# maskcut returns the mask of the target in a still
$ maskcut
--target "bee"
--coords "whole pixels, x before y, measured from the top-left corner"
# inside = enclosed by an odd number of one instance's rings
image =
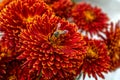
[[[55,31],[53,35],[58,38],[59,36],[64,34],[68,33],[68,30],[59,30]]]

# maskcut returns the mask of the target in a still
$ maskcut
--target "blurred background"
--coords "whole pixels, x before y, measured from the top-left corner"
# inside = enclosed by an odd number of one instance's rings
[[[79,3],[81,1],[89,3],[93,5],[93,6],[97,6],[101,8],[103,12],[107,14],[110,19],[110,23],[111,21],[114,22],[118,22],[116,21],[120,20],[120,0],[73,0]],[[105,79],[104,80],[120,80],[120,69],[117,69],[116,71],[108,73],[109,74],[105,74]],[[88,76],[84,79],[87,80],[95,80],[95,79],[91,77],[92,78],[88,78]],[[99,78],[98,80],[102,80],[104,79]],[[82,80],[83,80],[83,78],[79,79]]]

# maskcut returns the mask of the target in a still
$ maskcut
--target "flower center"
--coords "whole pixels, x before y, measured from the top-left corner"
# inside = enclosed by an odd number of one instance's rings
[[[83,12],[86,20],[90,22],[94,20],[95,18],[95,16],[93,12],[91,11],[85,11]]]
[[[33,20],[37,17],[39,17],[37,15],[31,16],[29,14],[27,18],[21,15],[18,16],[22,19],[23,19],[23,21],[28,23],[33,22]]]
[[[28,17],[26,20],[26,22],[31,22],[33,19],[33,17]]]
[[[98,54],[97,54],[95,49],[93,49],[89,48],[87,53],[87,57],[88,61],[94,61],[98,58]]]

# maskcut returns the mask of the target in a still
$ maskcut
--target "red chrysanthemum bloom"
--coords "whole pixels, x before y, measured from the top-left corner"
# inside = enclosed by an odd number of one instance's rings
[[[102,12],[100,8],[91,6],[91,5],[87,3],[82,3],[81,1],[81,3],[76,5],[72,10],[71,15],[73,17],[73,21],[76,23],[80,30],[81,28],[81,31],[85,31],[87,35],[88,33],[92,36],[94,34],[98,34],[99,30],[101,33],[103,29],[107,28],[108,24],[107,25],[108,19],[107,15]]]
[[[120,68],[120,20],[118,23],[114,25],[115,24],[111,23],[110,30],[111,31],[108,30],[105,32],[106,38],[102,36],[101,36],[104,41],[106,44],[108,48],[110,59],[111,57],[111,69],[110,67],[111,71],[117,69],[119,66]]]
[[[97,75],[102,78],[104,78],[103,74],[101,73],[105,72],[106,74],[109,70],[110,65],[109,62],[110,64],[110,59],[108,55],[107,48],[105,44],[101,43],[101,41],[97,40],[90,40],[86,39],[88,48],[87,51],[86,57],[85,57],[82,65],[81,70],[83,73],[83,80],[87,74],[90,78],[92,76],[97,80]]]
[[[26,25],[29,24],[30,21],[37,16],[42,16],[43,14],[47,14],[48,16],[52,14],[52,10],[42,1],[38,0],[14,0],[10,2],[6,5],[7,6],[3,8],[0,13],[0,31],[4,33],[0,42],[1,46],[3,46],[3,47],[1,47],[6,49],[6,46],[5,48],[4,45],[8,45],[7,46],[7,49],[11,49],[14,51],[10,54],[11,53],[6,54],[6,56],[14,56],[15,53],[17,54],[19,54],[15,52],[17,52],[18,52],[18,47],[20,47],[19,40],[19,36],[18,36],[20,33],[22,29],[26,29],[27,28]]]
[[[42,0],[15,0],[11,1],[7,6],[6,4],[6,7],[1,10],[0,17],[1,15],[0,20],[0,29],[3,28],[5,28],[11,30],[21,29],[26,28],[26,26],[31,20],[37,16],[42,16],[43,14],[47,14],[48,16],[52,14],[52,11],[50,7],[45,4]]]
[[[9,62],[13,61],[17,56],[19,51],[18,50],[20,46],[19,41],[19,36],[18,36],[20,33],[22,29],[26,29],[27,28],[26,25],[28,25],[31,20],[37,16],[43,16],[43,14],[47,14],[49,17],[52,13],[51,7],[50,9],[42,0],[15,0],[11,1],[6,1],[4,5],[5,7],[0,8],[2,9],[0,13],[0,32],[3,32],[4,34],[0,40],[0,63],[1,67],[0,65],[0,70],[5,72],[5,71],[4,67],[2,70],[3,65],[9,64]],[[4,74],[3,75],[1,71],[0,76],[4,76]],[[4,78],[6,77],[2,77]]]
[[[66,19],[70,17],[72,6],[73,8],[74,3],[70,0],[59,0],[50,5],[57,16],[64,18],[66,18]]]
[[[85,41],[83,41],[83,37],[77,32],[77,28],[76,26],[65,21],[60,19],[53,15],[50,17],[46,15],[45,15],[41,17],[38,17],[34,20],[31,23],[28,30],[23,30],[20,35],[21,40],[20,41],[22,45],[20,50],[24,52],[16,59],[22,60],[20,59],[26,59],[25,63],[23,64],[23,68],[29,68],[29,70],[28,74],[32,75],[32,74],[36,73],[36,74],[40,79],[59,80],[57,79],[62,80],[68,79],[70,80],[75,78],[75,76],[79,73],[76,73],[77,71],[80,67],[82,63],[83,58],[85,54],[86,49],[85,45]],[[35,23],[32,23],[33,22]]]

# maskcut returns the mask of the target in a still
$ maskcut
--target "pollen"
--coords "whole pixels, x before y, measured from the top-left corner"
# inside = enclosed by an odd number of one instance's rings
[[[31,22],[33,19],[33,17],[28,17],[26,20],[26,22]]]
[[[95,14],[94,16],[93,12],[89,11],[85,11],[83,12],[86,20],[89,21],[93,21],[95,18]]]
[[[96,52],[91,49],[88,49],[87,57],[88,56],[89,56],[93,58],[98,58],[98,56]]]

